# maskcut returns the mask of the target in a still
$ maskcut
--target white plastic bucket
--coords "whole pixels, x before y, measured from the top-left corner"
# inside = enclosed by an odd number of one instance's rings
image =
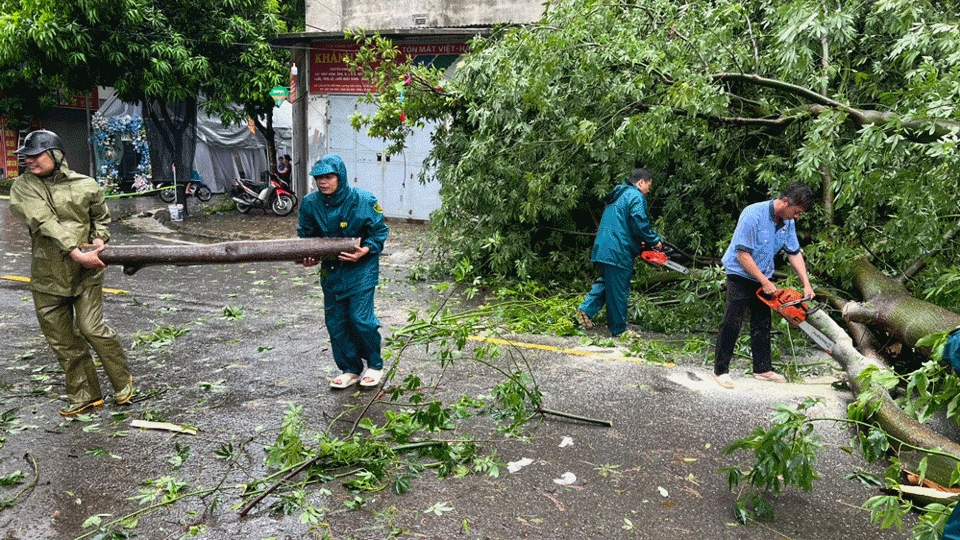
[[[170,214],[170,219],[173,221],[183,221],[183,204],[175,204],[167,206]]]

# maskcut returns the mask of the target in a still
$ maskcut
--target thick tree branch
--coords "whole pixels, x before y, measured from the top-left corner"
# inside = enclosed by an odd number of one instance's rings
[[[850,331],[857,339],[858,348],[864,351],[864,355],[854,347],[854,340],[834,321],[821,310],[810,314],[808,321],[835,342],[831,355],[847,373],[847,381],[856,397],[865,392],[875,392],[882,405],[874,415],[878,423],[892,438],[912,446],[940,451],[957,457],[952,459],[940,454],[930,454],[928,459],[942,463],[943,467],[935,467],[939,470],[953,470],[960,461],[960,445],[941,435],[907,415],[894,401],[886,390],[880,388],[864,387],[859,378],[865,369],[872,366],[883,369],[885,366],[876,353],[872,335],[865,326],[855,323],[849,323]],[[936,481],[949,484],[950,479],[937,478]]]
[[[939,118],[923,118],[919,119],[907,118],[895,113],[851,107],[807,88],[780,80],[765,78],[755,74],[737,73],[718,73],[709,76],[714,80],[724,82],[736,81],[745,82],[786,92],[804,98],[813,103],[843,111],[849,115],[858,126],[877,124],[882,125],[897,123],[902,126],[911,140],[921,143],[933,142],[941,137],[960,130],[960,122]]]
[[[833,225],[834,221],[832,182],[832,174],[826,164],[822,164],[818,169],[821,176],[823,196],[823,204],[825,220],[828,225]],[[822,55],[821,60],[822,82],[820,95],[827,96],[829,92],[829,80],[830,54],[829,41],[827,35],[822,35],[821,40]]]
[[[860,290],[867,308],[855,304],[845,309],[844,318],[850,313],[850,320],[869,324],[872,328],[879,328],[907,346],[913,347],[919,339],[927,335],[952,329],[960,325],[960,316],[938,306],[913,297],[902,283],[885,275],[864,257],[852,263],[852,273],[856,286]],[[872,317],[864,316],[872,312]]]
[[[870,305],[856,302],[847,302],[842,311],[842,315],[843,319],[851,323],[862,324],[868,324],[877,320],[880,316],[879,311]]]
[[[676,108],[670,109],[675,115],[690,117],[726,125],[745,126],[755,126],[782,129],[806,116],[822,112],[825,108],[816,104],[794,108],[788,115],[763,117],[720,116],[701,113],[692,114],[687,110]],[[646,113],[655,108],[655,105],[639,102],[628,105],[625,110],[633,112]]]
[[[737,73],[719,73],[708,76],[713,80],[725,82],[732,81],[746,82],[787,92],[804,98],[811,102],[845,111],[856,118],[860,117],[861,112],[842,103],[822,95],[817,92],[801,86],[774,79],[765,78],[755,74]]]

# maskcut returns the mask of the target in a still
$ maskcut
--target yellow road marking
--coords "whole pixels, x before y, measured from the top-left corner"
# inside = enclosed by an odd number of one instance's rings
[[[587,357],[624,361],[639,363],[648,363],[640,358],[615,355],[593,351],[587,351],[533,343],[519,342],[481,336],[468,336],[467,339],[474,341],[478,341],[519,348],[540,350]],[[5,275],[0,278],[13,281],[29,282],[31,278],[21,276]],[[128,294],[128,291],[116,289],[103,288],[104,292],[115,294]],[[665,367],[674,367],[674,363],[665,363]]]
[[[495,344],[520,348],[540,350],[587,357],[648,364],[650,363],[641,358],[610,354],[593,351],[589,351],[532,343],[519,342],[481,336],[468,336],[467,340],[486,342]],[[658,364],[671,368],[676,366],[673,363]]]
[[[0,276],[0,279],[28,283],[32,280],[28,277],[11,275]],[[128,290],[114,289],[105,287],[101,290],[106,293],[119,295],[128,294]]]

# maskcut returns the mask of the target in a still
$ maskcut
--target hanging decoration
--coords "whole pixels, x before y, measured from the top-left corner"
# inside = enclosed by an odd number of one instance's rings
[[[404,76],[404,81],[399,86],[399,103],[401,108],[400,117],[399,119],[401,123],[405,123],[406,117],[404,103],[405,88],[412,83],[412,76],[408,74]]]
[[[289,91],[288,100],[291,104],[296,102],[298,98],[298,69],[295,63],[292,63],[290,70],[289,87]]]
[[[120,180],[119,175],[119,164],[122,158],[124,149],[123,142],[130,141],[139,156],[139,160],[134,171],[134,182],[146,183],[151,177],[151,166],[146,131],[142,118],[128,115],[107,118],[97,114],[93,116],[92,122],[93,134],[92,141],[96,155],[96,179],[103,186],[116,186]]]

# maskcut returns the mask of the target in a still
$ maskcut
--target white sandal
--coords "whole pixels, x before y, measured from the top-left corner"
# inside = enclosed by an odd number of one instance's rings
[[[360,376],[352,373],[342,373],[330,382],[330,388],[342,389],[347,388],[359,382],[360,380]]]
[[[384,370],[367,369],[364,374],[362,379],[360,382],[360,386],[365,387],[370,387],[377,386],[380,384],[384,374]]]
[[[714,375],[714,378],[718,385],[726,389],[734,389],[734,384],[729,374],[725,373],[720,375]]]

